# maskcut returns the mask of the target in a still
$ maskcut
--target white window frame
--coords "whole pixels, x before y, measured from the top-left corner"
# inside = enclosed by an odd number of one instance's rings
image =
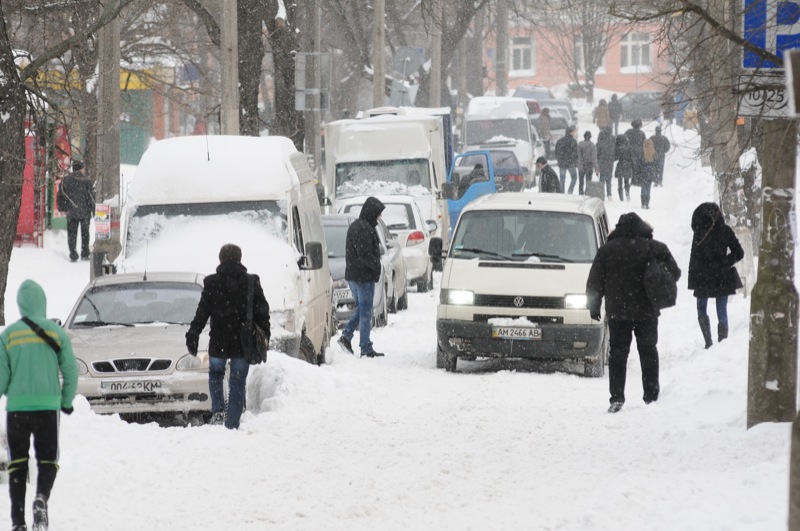
[[[648,33],[636,32],[631,32],[624,35],[620,41],[620,72],[624,74],[633,74],[652,71],[653,55],[653,42],[652,35]],[[646,57],[646,64],[642,61],[642,57]]]
[[[525,36],[517,36],[509,39],[509,50],[508,54],[509,68],[509,77],[526,77],[535,75],[535,46],[533,37]],[[530,55],[530,63],[529,68],[515,68],[516,64],[515,57],[515,52],[519,52],[521,57],[527,49]]]
[[[577,71],[581,74],[585,74],[584,54],[583,53],[583,40],[582,35],[576,35],[574,38],[574,45],[575,63]],[[595,74],[605,74],[606,70],[605,66],[606,60],[605,53]]]

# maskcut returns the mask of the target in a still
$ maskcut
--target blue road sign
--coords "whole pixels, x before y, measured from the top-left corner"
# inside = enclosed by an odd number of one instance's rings
[[[800,48],[800,1],[768,0],[744,0],[743,33],[744,39],[761,48],[782,57],[785,50]],[[755,53],[744,50],[742,68],[747,69],[779,69],[783,67],[773,62],[764,60]]]

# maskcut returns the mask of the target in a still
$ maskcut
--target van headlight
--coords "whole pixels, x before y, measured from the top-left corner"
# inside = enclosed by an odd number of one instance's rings
[[[587,309],[587,296],[584,294],[569,294],[565,296],[564,301],[566,309]]]
[[[456,305],[474,305],[474,292],[467,290],[447,290],[447,304]]]

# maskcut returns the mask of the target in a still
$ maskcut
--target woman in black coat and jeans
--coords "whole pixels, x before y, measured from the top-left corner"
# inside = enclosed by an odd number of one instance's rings
[[[729,295],[733,295],[743,285],[733,265],[744,257],[744,252],[733,230],[725,224],[721,210],[717,204],[708,202],[697,207],[693,213],[691,225],[694,233],[691,251],[688,278],[688,288],[694,290],[694,295],[697,299],[698,320],[705,342],[705,348],[709,348],[713,343],[711,334],[710,321],[707,311],[708,298],[715,298],[718,323],[718,342],[728,337],[727,301]]]

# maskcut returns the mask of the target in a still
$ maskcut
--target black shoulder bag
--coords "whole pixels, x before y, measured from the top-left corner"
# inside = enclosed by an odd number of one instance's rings
[[[260,326],[253,321],[254,275],[248,275],[247,310],[246,319],[242,326],[241,333],[241,344],[243,354],[250,364],[257,364],[265,362],[267,358],[268,342],[268,335]]]
[[[56,354],[60,354],[61,348],[53,338],[48,335],[43,329],[30,319],[27,317],[22,317],[21,320],[27,325],[41,338],[53,349]]]

